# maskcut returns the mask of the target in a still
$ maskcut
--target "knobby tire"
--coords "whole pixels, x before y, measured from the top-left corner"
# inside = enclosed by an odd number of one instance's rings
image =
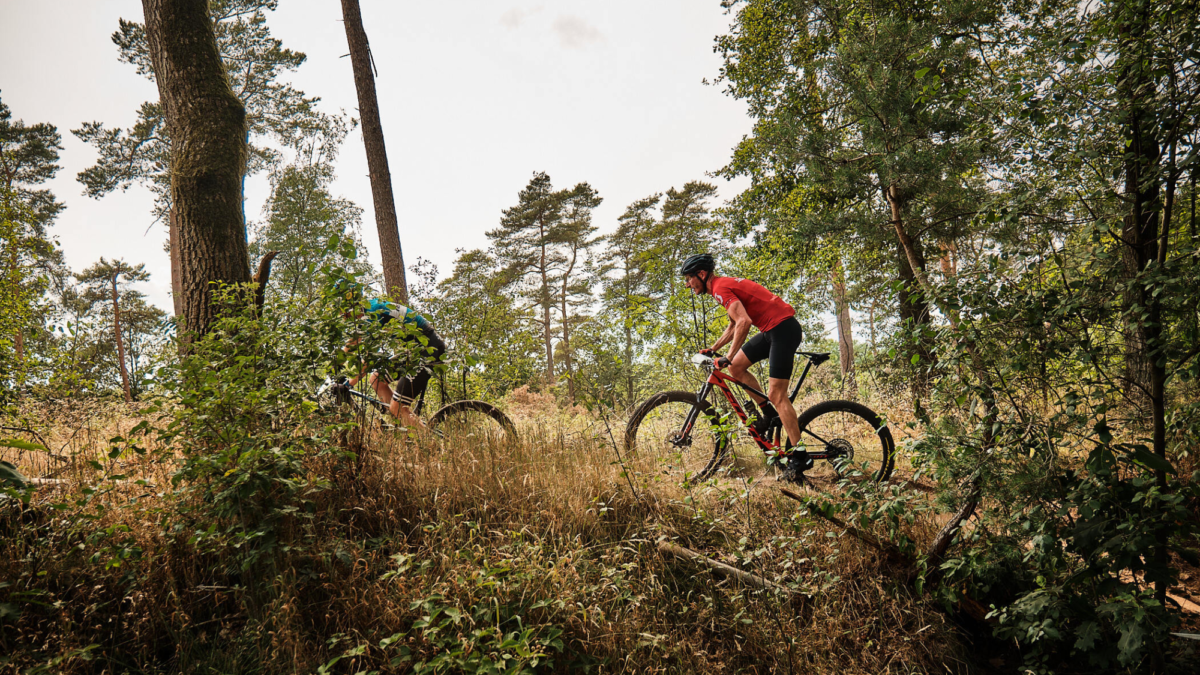
[[[815,404],[798,415],[798,423],[801,430],[801,438],[810,451],[817,452],[825,451],[815,437],[819,437],[832,445],[847,444],[855,450],[853,463],[857,466],[865,464],[864,476],[870,481],[883,482],[890,477],[895,467],[896,448],[890,430],[879,416],[869,408],[857,402],[840,400],[831,400]],[[831,466],[840,477],[847,470],[831,461]]]
[[[487,402],[476,400],[460,400],[448,404],[433,414],[429,421],[429,427],[434,430],[446,430],[453,420],[482,416],[491,420],[503,430],[510,442],[517,442],[519,438],[515,425],[507,415],[498,408]]]
[[[654,470],[683,475],[692,482],[704,481],[711,476],[728,455],[729,437],[715,408],[707,401],[700,402],[699,415],[683,448],[671,443],[677,436],[688,413],[697,402],[696,393],[683,391],[666,391],[654,395],[642,403],[632,414],[626,428],[625,441],[626,452],[632,458],[655,463]]]

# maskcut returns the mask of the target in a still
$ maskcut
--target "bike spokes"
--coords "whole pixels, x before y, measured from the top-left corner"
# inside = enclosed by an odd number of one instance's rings
[[[803,413],[801,421],[804,448],[818,460],[808,474],[812,478],[824,478],[831,481],[844,477],[854,480],[884,480],[890,475],[894,462],[894,445],[890,433],[875,414],[860,404],[842,401],[829,401],[817,405]]]
[[[627,445],[638,470],[646,473],[669,474],[675,477],[702,481],[724,457],[728,439],[711,407],[704,405],[692,419],[688,419],[695,406],[696,396],[688,392],[665,392],[651,398],[633,414],[627,429]]]

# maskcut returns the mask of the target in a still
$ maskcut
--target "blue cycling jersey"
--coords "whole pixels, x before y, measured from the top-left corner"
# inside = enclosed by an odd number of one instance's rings
[[[379,321],[381,325],[385,325],[393,319],[401,319],[405,324],[414,323],[418,329],[424,329],[429,326],[429,322],[422,316],[414,310],[405,306],[377,299],[371,299],[367,313],[371,319]]]

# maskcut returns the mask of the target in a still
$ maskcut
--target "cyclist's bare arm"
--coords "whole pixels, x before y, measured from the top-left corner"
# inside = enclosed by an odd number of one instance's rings
[[[730,324],[712,347],[714,352],[718,351],[726,344],[732,344],[727,357],[731,360],[738,352],[744,343],[752,324],[751,320],[741,302],[736,300],[727,308],[727,313],[730,319]]]

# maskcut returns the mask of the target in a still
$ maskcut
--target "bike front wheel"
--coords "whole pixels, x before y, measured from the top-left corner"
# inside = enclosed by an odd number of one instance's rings
[[[697,417],[689,429],[685,427],[689,415],[698,402],[695,393],[682,391],[666,391],[650,397],[635,410],[628,422],[625,437],[626,452],[631,459],[643,464],[646,470],[677,475],[694,482],[708,479],[728,454],[729,435],[714,407],[708,401],[700,401]]]
[[[806,473],[809,477],[833,480],[844,478],[879,482],[886,481],[894,470],[896,453],[895,444],[889,428],[879,416],[864,405],[850,401],[832,400],[816,404],[802,412],[798,417],[803,448],[810,452],[830,455],[828,460],[816,462],[813,468]]]
[[[477,400],[462,400],[451,403],[436,411],[429,421],[429,428],[447,439],[458,438],[472,438],[482,440],[497,440],[516,443],[519,439],[515,425],[507,415],[492,404]]]

